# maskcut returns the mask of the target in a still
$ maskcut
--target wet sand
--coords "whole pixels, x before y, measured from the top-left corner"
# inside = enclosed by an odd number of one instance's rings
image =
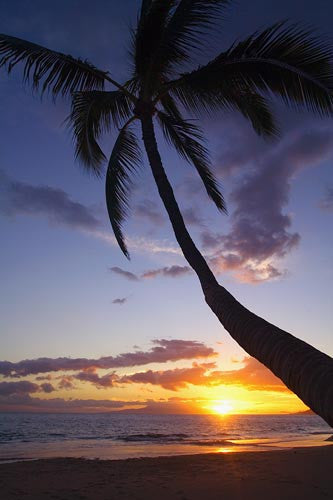
[[[2,500],[20,499],[47,500],[110,500],[114,499],[203,500],[232,499],[253,500],[265,499],[274,500],[289,499],[316,500],[333,498],[333,445],[323,447],[301,448],[275,451],[213,454],[119,460],[90,460],[66,458],[37,460],[33,461],[9,463],[0,465],[0,496]]]

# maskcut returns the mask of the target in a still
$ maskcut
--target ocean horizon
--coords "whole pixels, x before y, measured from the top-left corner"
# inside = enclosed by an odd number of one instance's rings
[[[65,457],[93,459],[120,459],[207,453],[223,453],[247,451],[262,451],[303,446],[329,445],[333,430],[319,416],[306,414],[254,415],[153,415],[122,413],[0,413],[0,463],[22,460]]]

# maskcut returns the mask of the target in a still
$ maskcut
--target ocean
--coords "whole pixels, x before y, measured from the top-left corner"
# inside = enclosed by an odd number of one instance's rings
[[[309,446],[330,443],[333,431],[320,417],[313,415],[156,415],[130,414],[43,414],[21,413],[2,413],[0,417],[0,462],[52,457],[82,457],[90,459],[123,459],[137,457],[188,454],[212,452],[230,452],[254,450],[263,450],[297,446]]]

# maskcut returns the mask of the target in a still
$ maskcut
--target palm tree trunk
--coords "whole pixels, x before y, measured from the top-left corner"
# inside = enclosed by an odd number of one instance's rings
[[[309,407],[333,427],[333,359],[305,342],[269,323],[251,312],[244,307],[223,287],[218,283],[204,258],[196,247],[187,230],[171,186],[164,170],[157,146],[153,124],[152,117],[148,115],[141,118],[143,139],[151,169],[160,195],[168,214],[177,240],[189,265],[194,269],[200,281],[207,303],[224,327],[241,347],[250,355],[254,357],[262,363],[284,382],[287,387],[292,391]]]

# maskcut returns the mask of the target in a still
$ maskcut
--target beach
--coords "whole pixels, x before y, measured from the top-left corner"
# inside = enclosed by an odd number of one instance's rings
[[[19,499],[44,500],[48,499],[61,500],[106,500],[122,498],[127,499],[191,500],[208,499],[239,499],[255,500],[268,498],[272,500],[284,498],[289,499],[315,500],[333,498],[333,476],[330,472],[330,466],[333,462],[333,445],[328,446],[259,452],[225,453],[119,460],[93,460],[62,458],[38,460],[0,464],[0,480],[1,496],[3,500]]]

